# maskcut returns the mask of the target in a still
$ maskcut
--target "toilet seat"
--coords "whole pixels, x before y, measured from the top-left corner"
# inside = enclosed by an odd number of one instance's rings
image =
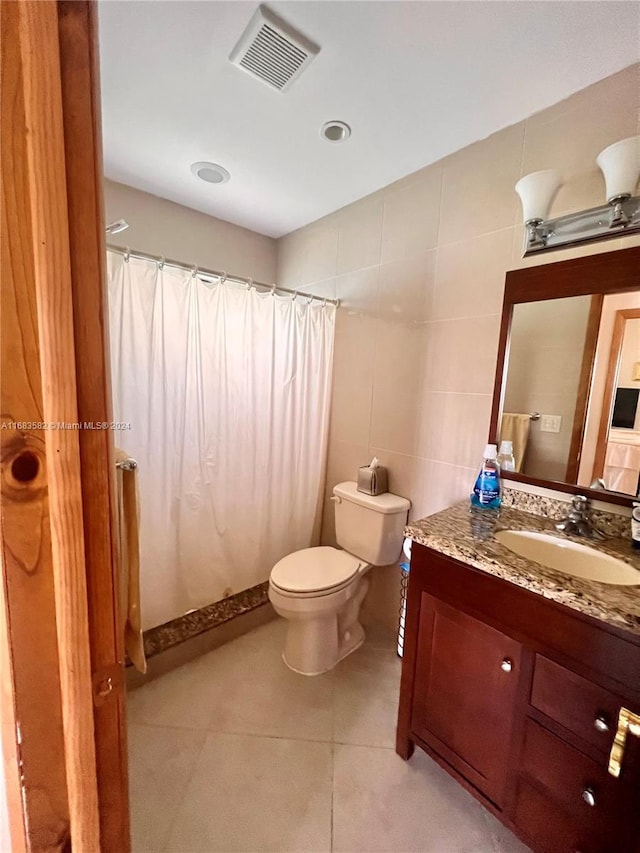
[[[300,550],[284,557],[273,567],[270,578],[272,585],[283,592],[298,596],[324,594],[337,591],[347,586],[367,564],[346,551],[327,546],[320,546]]]

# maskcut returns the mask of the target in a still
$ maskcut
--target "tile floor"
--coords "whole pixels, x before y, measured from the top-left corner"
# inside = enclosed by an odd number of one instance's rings
[[[365,645],[326,675],[309,679],[290,672],[281,660],[285,623],[277,619],[130,693],[128,703],[133,853],[289,852],[394,853],[526,853],[527,849],[419,749],[408,763],[396,756],[394,745],[400,666],[392,634],[370,629]]]

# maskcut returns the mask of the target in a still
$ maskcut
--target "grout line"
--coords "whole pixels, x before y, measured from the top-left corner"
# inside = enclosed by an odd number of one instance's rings
[[[156,723],[145,721],[139,721],[131,719],[132,720],[128,720],[128,727],[137,726],[155,729],[157,728],[164,729],[168,729],[174,731],[179,731],[197,733],[207,733],[209,730],[205,728],[197,728],[181,726],[173,724]]]
[[[479,803],[477,804],[481,807],[481,811],[483,822],[490,839],[495,852],[496,853],[502,853],[500,845],[497,838],[494,833],[489,823],[489,817],[488,819],[489,812]]]
[[[438,250],[458,246],[462,246],[468,243],[481,240],[487,237],[495,235],[503,232],[510,231],[520,223],[517,223],[516,226],[512,225],[501,226],[492,230],[450,241],[441,245],[436,246]]]
[[[335,742],[336,720],[336,681],[338,680],[334,677],[331,684],[331,792],[330,815],[330,851],[333,853],[334,847],[334,811],[335,789]],[[334,672],[338,669],[336,665]]]
[[[430,394],[449,395],[456,396],[475,397],[492,398],[492,393],[490,390],[484,391],[472,391],[450,390],[434,388],[425,389],[425,393]]]
[[[347,271],[340,273],[336,273],[334,277],[336,279],[357,274],[363,272],[375,269],[382,265],[378,263],[374,263],[358,267],[352,270]],[[304,286],[310,287],[313,283]],[[323,280],[318,280],[317,284],[318,283]]]
[[[523,177],[527,138],[527,133],[530,117],[523,119],[522,141],[518,180]],[[518,198],[514,225],[516,228],[520,225],[522,221],[518,214],[521,210],[520,205],[520,201]]]
[[[429,389],[425,389],[425,393],[432,394],[449,395],[473,397],[484,397],[491,398],[492,396],[491,391],[481,392],[475,392],[451,390]]]
[[[474,321],[489,318],[499,318],[501,314],[494,312],[485,314],[463,315],[452,317],[435,318],[416,322],[416,325],[424,327],[438,323],[443,323],[472,320]]]
[[[441,171],[440,188],[438,208],[438,224],[436,236],[436,249],[440,249],[440,238],[442,222],[442,204],[444,192],[445,172],[446,166],[445,168],[444,157],[441,161]]]
[[[382,265],[382,255],[384,235],[384,230],[386,214],[386,199],[382,195],[380,200],[382,209],[381,213],[380,226],[380,235],[378,256],[377,265],[380,266]]]
[[[334,811],[335,789],[335,743],[331,743],[331,795],[330,818],[330,851],[333,853],[334,847]]]
[[[293,735],[282,735],[241,731],[236,731],[208,728],[190,728],[173,724],[169,724],[148,722],[141,722],[132,720],[128,722],[130,726],[138,726],[153,729],[167,729],[173,731],[190,732],[195,734],[214,735],[227,735],[235,737],[240,737],[263,738],[275,740],[300,741],[306,743],[318,743],[329,744],[333,743],[332,737],[327,739],[319,738],[302,737]]]
[[[518,222],[514,225],[503,225],[497,228],[487,231],[482,232],[448,242],[438,246],[438,250],[447,249],[457,246],[463,246],[469,243],[499,234],[503,232],[516,230],[522,223]]]
[[[171,802],[175,806],[172,817],[168,826],[165,839],[162,845],[162,851],[169,851],[169,845],[171,838],[172,832],[177,822],[179,812],[185,801],[191,784],[195,775],[196,770],[201,758],[207,738],[207,732],[200,732],[203,736],[201,745],[194,756],[183,790],[177,797],[174,796]]]
[[[377,749],[391,751],[395,750],[395,746],[388,746],[376,744],[376,745],[337,740],[332,744],[335,746],[342,746],[355,747],[363,749]]]
[[[187,732],[203,736],[205,740],[208,735],[221,735],[235,737],[261,738],[271,740],[282,740],[309,743],[327,744],[332,746],[351,746],[369,749],[377,749],[394,750],[394,745],[373,744],[333,738],[327,739],[304,738],[288,735],[259,734],[247,732],[225,731],[210,729],[187,729],[177,726],[146,723],[132,723],[132,725],[150,729],[165,729],[177,732]]]
[[[369,400],[370,411],[369,414],[369,422],[367,446],[369,450],[373,442],[372,441],[372,433],[374,406],[374,395],[376,376],[376,362],[378,347],[378,340],[380,320],[376,316],[373,340],[373,355],[372,362],[371,385]],[[379,298],[380,278],[378,275],[378,300]]]
[[[378,452],[390,453],[394,455],[404,457],[411,460],[419,460],[433,463],[441,465],[446,465],[451,467],[461,469],[459,468],[475,471],[475,467],[458,463],[459,462],[452,462],[436,459],[429,457],[418,456],[389,449],[386,449],[377,445],[373,445],[371,448]]]

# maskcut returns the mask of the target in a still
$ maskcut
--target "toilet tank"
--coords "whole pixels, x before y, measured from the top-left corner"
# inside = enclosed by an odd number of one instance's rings
[[[373,565],[387,565],[396,561],[400,554],[403,541],[403,530],[406,524],[411,501],[391,493],[372,496],[357,491],[356,482],[344,482],[334,486],[332,499],[335,507],[335,516],[336,538],[338,545],[353,555]]]

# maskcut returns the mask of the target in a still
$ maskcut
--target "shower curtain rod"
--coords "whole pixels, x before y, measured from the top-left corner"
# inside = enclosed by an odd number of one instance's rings
[[[275,293],[279,292],[293,295],[294,299],[299,296],[310,301],[314,300],[335,305],[337,308],[341,304],[339,299],[324,298],[310,293],[293,290],[273,284],[268,284],[251,279],[234,275],[230,275],[223,271],[217,271],[197,266],[189,266],[181,262],[149,254],[107,244],[106,249],[122,256],[126,259],[133,258],[150,261],[169,267],[191,272],[197,276],[218,278],[221,282],[227,281],[252,287]]]

